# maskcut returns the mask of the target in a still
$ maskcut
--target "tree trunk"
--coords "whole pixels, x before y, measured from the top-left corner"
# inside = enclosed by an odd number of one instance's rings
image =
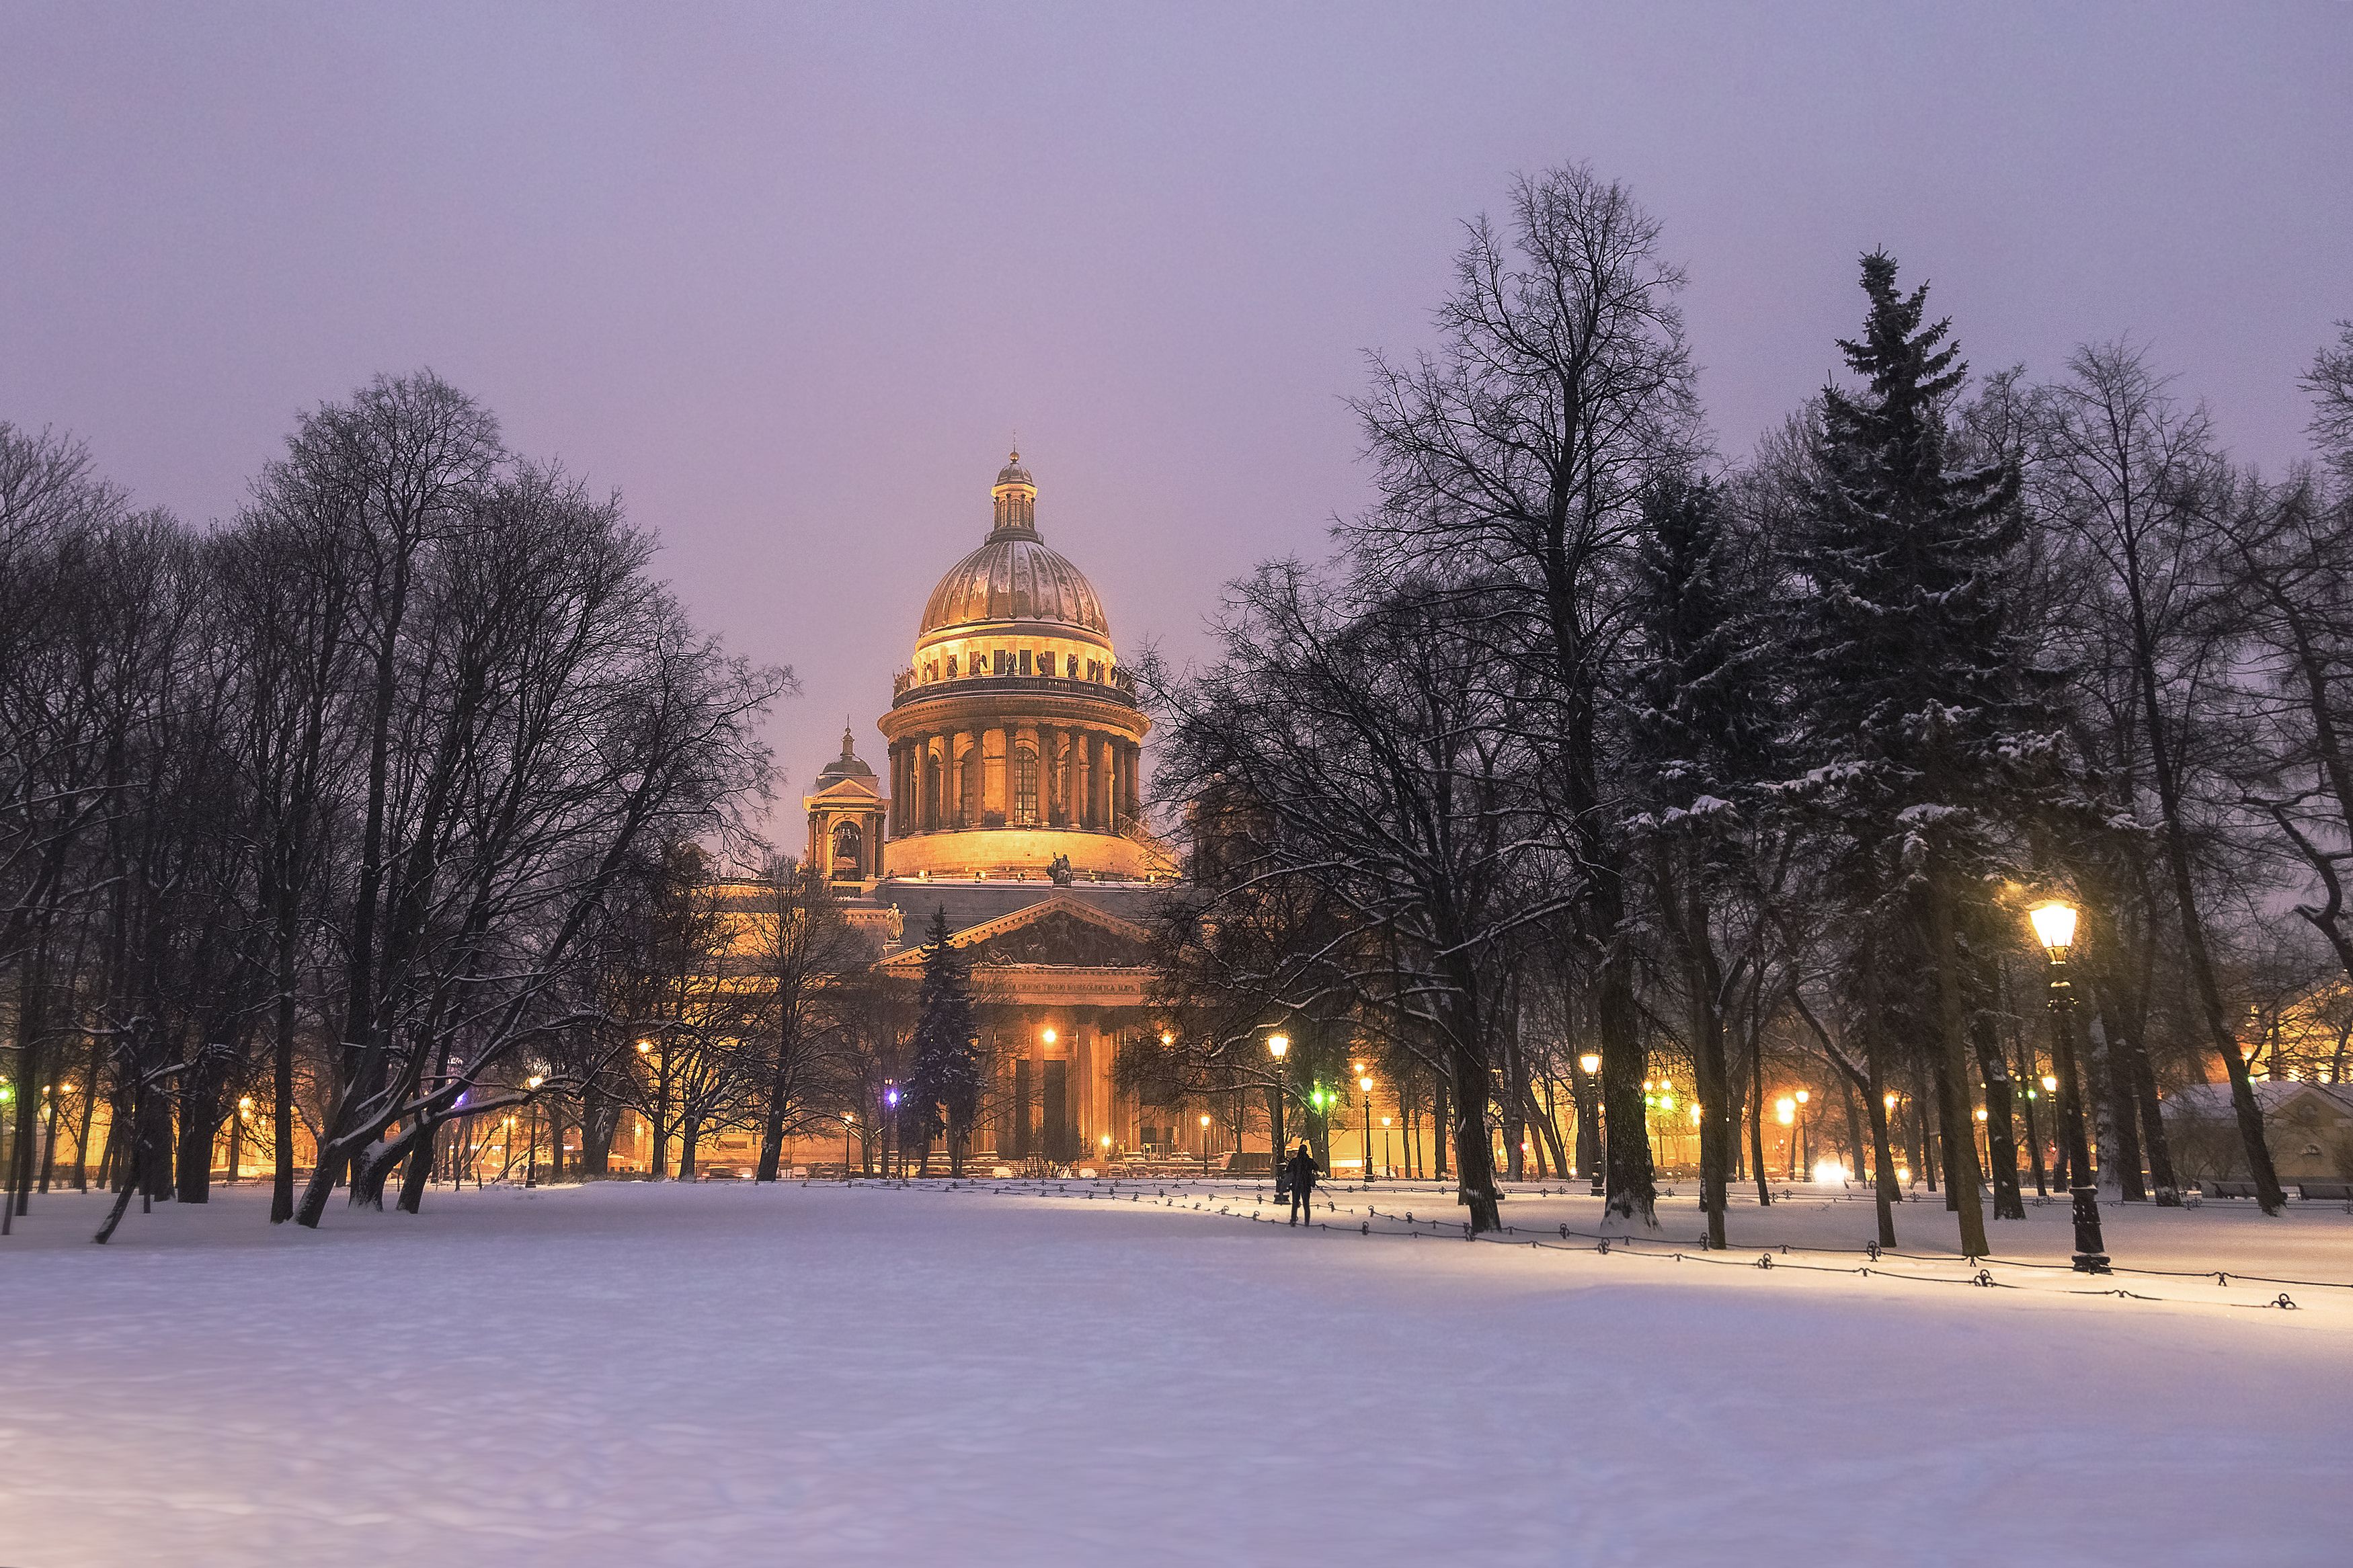
[[[2139,1110],[2132,1057],[2123,1035],[2116,1028],[2106,995],[2102,994],[2098,1016],[2103,1095],[2114,1132],[2121,1198],[2127,1202],[2147,1202],[2147,1194],[2143,1176],[2143,1152],[2139,1131]]]
[[[580,1120],[584,1141],[578,1163],[584,1178],[603,1178],[610,1173],[610,1145],[617,1129],[618,1110],[593,1083],[582,1091],[583,1113]]]
[[[1893,1162],[1884,1066],[1883,1010],[1876,979],[1865,980],[1866,1028],[1864,1059],[1868,1080],[1864,1109],[1873,1142],[1874,1194],[1879,1245],[1888,1248],[1897,1245],[1893,1217],[1894,1205],[1904,1200]]]
[[[1841,1071],[1840,1078],[1848,1140],[1848,1156],[1851,1163],[1850,1173],[1854,1179],[1863,1179],[1867,1167],[1867,1155],[1861,1114],[1852,1080],[1846,1073]]]
[[[399,1212],[414,1215],[419,1212],[424,1193],[429,1184],[437,1155],[440,1120],[424,1112],[420,1114],[405,1165],[402,1184],[396,1202]]]
[[[47,1023],[38,945],[25,961],[18,975],[18,1005],[16,1026],[17,1093],[13,1097],[14,1128],[5,1184],[5,1201],[0,1201],[0,1236],[8,1235],[15,1218],[27,1214],[34,1151],[36,1117],[44,1067],[42,1047]]]
[[[1982,1005],[1971,1011],[1969,1030],[1987,1100],[1987,1138],[1992,1167],[1990,1173],[1996,1219],[2025,1219],[2019,1177],[2013,1116],[2014,1089],[2000,1041],[1992,1006],[1998,1002],[1997,979],[1989,963],[1980,966]]]
[[[1452,1099],[1457,1109],[1453,1134],[1454,1151],[1458,1173],[1458,1201],[1468,1208],[1473,1236],[1500,1229],[1500,1213],[1493,1175],[1491,1146],[1483,1111],[1491,1094],[1490,1071],[1469,1049],[1458,1047],[1452,1050]]]
[[[2181,925],[2187,967],[2211,1045],[2223,1062],[2229,1079],[2236,1123],[2262,1211],[2269,1216],[2284,1213],[2285,1199],[2264,1134],[2262,1113],[2252,1089],[2251,1078],[2223,1002],[2200,912],[2189,838],[2159,697],[2152,644],[2147,629],[2137,578],[2129,581],[2137,638],[2137,663],[2148,733],[2152,771],[2158,796],[2163,841],[2176,910]]]
[[[1601,1090],[1605,1121],[1609,1131],[1605,1145],[1609,1215],[1655,1230],[1656,1184],[1641,1085],[1647,1068],[1627,957],[1612,952],[1601,962],[1596,1015],[1603,1060]],[[1617,909],[1614,879],[1604,928],[1614,934],[1622,921],[1622,910]]]
[[[1759,1207],[1769,1207],[1772,1202],[1769,1187],[1769,1173],[1763,1152],[1762,1111],[1764,1100],[1762,1068],[1762,1038],[1761,1033],[1753,1035],[1749,1043],[1750,1090],[1748,1097],[1749,1162],[1757,1190]]]

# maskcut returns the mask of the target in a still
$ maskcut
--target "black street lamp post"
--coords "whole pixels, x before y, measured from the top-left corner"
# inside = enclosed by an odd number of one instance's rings
[[[1363,1103],[1363,1184],[1368,1188],[1373,1181],[1374,1163],[1372,1160],[1371,1121],[1373,1079],[1367,1074],[1359,1076],[1357,1081]]]
[[[2091,1162],[2073,1037],[2073,998],[2065,963],[2075,929],[2077,910],[2055,900],[2031,910],[2030,920],[2050,959],[2048,1002],[2053,1023],[2053,1069],[2058,1081],[2058,1115],[2065,1142],[2075,1244],[2074,1270],[2095,1275],[2112,1272],[2101,1231],[2096,1183]]]
[[[1290,1043],[1287,1034],[1276,1033],[1269,1036],[1267,1043],[1269,1050],[1275,1062],[1276,1080],[1272,1127],[1274,1178],[1279,1187],[1282,1180],[1282,1172],[1288,1154],[1286,1126],[1287,1076],[1285,1063]]]
[[[1582,1056],[1578,1064],[1583,1072],[1579,1081],[1583,1104],[1580,1111],[1579,1149],[1589,1173],[1591,1196],[1607,1196],[1605,1148],[1599,1117],[1599,1098],[1598,1078],[1602,1063],[1600,1056],[1588,1052]]]

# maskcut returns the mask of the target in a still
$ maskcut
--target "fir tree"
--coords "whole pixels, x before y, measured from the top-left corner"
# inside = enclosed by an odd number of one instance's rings
[[[1863,337],[1840,344],[1862,389],[1825,388],[1814,453],[1816,474],[1793,563],[1810,589],[1793,640],[1802,680],[1812,795],[1835,816],[1845,848],[1836,870],[1866,929],[1901,919],[1915,924],[1935,978],[1933,1067],[1944,1123],[1947,1177],[1966,1252],[1986,1252],[1964,1057],[1958,933],[1967,900],[2017,821],[2017,780],[2048,747],[2047,727],[2023,682],[2027,651],[2009,619],[2010,575],[2022,539],[2016,465],[2005,460],[1962,468],[1952,461],[1946,412],[1968,374],[1943,321],[1923,326],[1926,287],[1898,292],[1895,260],[1881,250],[1861,263],[1869,308]]]
[[[1634,574],[1635,605],[1642,651],[1636,666],[1632,760],[1646,799],[1658,808],[1704,813],[1713,800],[1727,803],[1769,773],[1773,761],[1776,704],[1765,669],[1773,654],[1768,627],[1756,603],[1756,588],[1720,493],[1705,479],[1670,474],[1646,489]]]
[[[932,1140],[944,1129],[949,1137],[951,1175],[960,1177],[982,1087],[977,1024],[971,994],[968,966],[952,944],[944,907],[936,910],[925,941],[918,1019],[913,1041],[913,1062],[902,1101],[902,1117],[912,1119],[927,1152]]]
[[[1718,934],[1733,889],[1743,877],[1752,815],[1742,808],[1772,772],[1776,703],[1765,671],[1771,646],[1722,500],[1707,481],[1671,474],[1646,489],[1633,579],[1633,608],[1641,644],[1629,723],[1630,757],[1641,806],[1630,827],[1646,847],[1656,909],[1681,974],[1700,1108],[1701,1184],[1712,1246],[1725,1245],[1724,1212],[1738,1114],[1725,1052],[1728,993],[1737,988],[1752,953],[1736,949],[1728,964]]]

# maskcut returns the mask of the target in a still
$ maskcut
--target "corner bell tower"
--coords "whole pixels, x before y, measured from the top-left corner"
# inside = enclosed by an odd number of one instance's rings
[[[880,879],[890,801],[881,791],[876,773],[854,753],[854,732],[846,722],[839,756],[820,772],[804,803],[807,815],[807,864],[830,882],[869,884]]]

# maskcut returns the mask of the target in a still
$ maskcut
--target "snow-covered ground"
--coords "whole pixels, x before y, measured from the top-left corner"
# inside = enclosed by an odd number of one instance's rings
[[[1108,1564],[1928,1563],[2346,1564],[2353,1544],[2353,1289],[2242,1282],[2239,1273],[2353,1283],[2353,1215],[2314,1206],[2269,1222],[2239,1207],[2106,1213],[2118,1263],[2232,1276],[2119,1275],[2102,1296],[2062,1268],[2070,1243],[2063,1204],[1997,1229],[1996,1289],[1973,1286],[1940,1206],[1905,1206],[1903,1257],[1868,1259],[1869,1206],[1820,1197],[1731,1214],[1736,1250],[1703,1260],[1689,1197],[1664,1205],[1661,1243],[1597,1251],[1594,1199],[1526,1190],[1504,1205],[1513,1236],[1479,1246],[1402,1219],[1456,1221],[1435,1190],[1339,1191],[1314,1231],[1250,1222],[1258,1190],[1216,1184],[1053,1187],[641,1185],[433,1194],[421,1218],[332,1211],[320,1234],[267,1227],[255,1188],[127,1219],[114,1245],[90,1247],[100,1200],[52,1195],[0,1250],[0,1563],[17,1568],[104,1564]]]

